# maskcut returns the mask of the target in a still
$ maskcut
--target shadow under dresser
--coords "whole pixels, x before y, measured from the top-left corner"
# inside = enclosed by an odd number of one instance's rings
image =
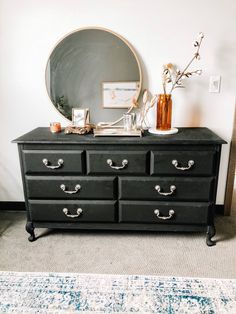
[[[169,231],[206,231],[206,242],[208,246],[216,244],[211,238],[215,235],[214,218],[214,213],[221,149],[221,145],[227,143],[207,128],[179,128],[178,134],[165,136],[157,136],[146,133],[142,138],[124,137],[93,137],[93,135],[81,135],[58,133],[52,134],[48,128],[38,128],[12,141],[18,144],[27,213],[26,231],[30,234],[29,241],[36,240],[34,228],[56,228],[124,230]]]

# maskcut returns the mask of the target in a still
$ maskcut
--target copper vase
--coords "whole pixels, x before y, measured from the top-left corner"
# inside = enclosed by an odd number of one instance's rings
[[[171,129],[172,108],[172,103],[171,94],[160,94],[158,99],[157,102],[157,114],[156,125],[156,129],[166,131]]]

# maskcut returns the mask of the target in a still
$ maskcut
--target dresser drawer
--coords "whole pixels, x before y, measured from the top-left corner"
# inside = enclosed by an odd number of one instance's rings
[[[119,180],[119,198],[123,200],[130,200],[141,199],[150,200],[173,200],[206,201],[210,201],[212,197],[212,191],[214,183],[214,178],[210,177],[192,177],[194,178],[186,177],[142,177],[120,177]]]
[[[215,170],[215,161],[216,155],[215,151],[152,151],[151,154],[151,174],[176,175],[188,175],[192,176],[196,175],[210,175],[214,174]]]
[[[148,162],[148,153],[144,151],[128,151],[124,152],[120,151],[87,151],[87,174],[120,174],[118,175],[126,174],[146,174],[149,167]]]
[[[209,203],[185,202],[164,202],[124,201],[119,201],[119,222],[136,223],[151,223],[174,224],[207,224],[208,215]]]
[[[29,174],[32,173],[46,173],[50,174],[51,173],[56,174],[56,173],[60,174],[65,173],[83,173],[83,151],[71,150],[65,151],[67,150],[52,150],[54,151],[46,150],[23,150],[23,161],[25,173]]]
[[[64,222],[115,222],[117,214],[116,203],[115,201],[98,201],[100,200],[92,201],[64,201],[52,200],[54,201],[33,200],[29,200],[29,207],[31,219],[35,221],[41,221]]]
[[[26,185],[27,193],[29,198],[62,199],[115,199],[117,195],[116,191],[117,189],[117,179],[114,177],[98,177],[60,176],[26,176]]]

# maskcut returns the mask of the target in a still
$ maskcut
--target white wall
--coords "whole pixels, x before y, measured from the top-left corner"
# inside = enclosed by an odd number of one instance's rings
[[[235,16],[236,6],[235,0],[197,0],[144,0],[45,0],[0,0],[0,9],[0,129],[1,144],[0,159],[0,201],[16,201],[23,200],[23,195],[17,149],[16,145],[10,143],[11,140],[38,126],[48,126],[49,121],[54,120],[60,121],[65,125],[65,120],[54,110],[46,93],[44,78],[44,72],[47,59],[51,50],[57,41],[68,32],[84,26],[101,26],[112,30],[122,35],[134,46],[141,60],[144,74],[144,87],[148,87],[152,93],[161,92],[161,77],[162,65],[168,62],[173,62],[182,68],[191,56],[193,51],[192,43],[196,34],[200,31],[204,32],[205,36],[201,52],[202,59],[196,67],[204,70],[202,77],[189,79],[186,90],[176,91],[173,95],[174,110],[173,117],[173,124],[177,126],[205,126],[210,128],[226,140],[230,141],[233,121],[233,114],[235,103],[235,63],[236,47],[235,38],[236,20]],[[227,167],[229,145],[225,145],[223,151],[217,200],[218,204],[223,204]],[[209,75],[218,74],[222,76],[221,94],[208,94],[208,87]]]

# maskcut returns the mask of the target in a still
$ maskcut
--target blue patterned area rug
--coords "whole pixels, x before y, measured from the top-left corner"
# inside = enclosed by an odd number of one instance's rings
[[[66,313],[139,313],[143,314],[148,313],[165,313],[172,314],[177,313],[181,314],[188,313],[204,314],[225,313],[236,314],[236,280],[230,280],[172,277],[112,275],[83,274],[63,273],[31,273],[9,272],[0,272],[0,313],[53,313],[57,314]]]

